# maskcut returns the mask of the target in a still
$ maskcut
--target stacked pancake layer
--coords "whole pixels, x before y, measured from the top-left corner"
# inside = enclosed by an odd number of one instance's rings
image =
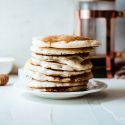
[[[44,91],[49,92],[70,92],[86,90],[87,86],[88,80],[92,78],[92,74],[91,71],[92,65],[89,59],[90,59],[90,54],[94,49],[95,47],[99,46],[99,42],[95,40],[90,40],[90,39],[78,36],[68,36],[63,35],[59,36],[51,36],[43,38],[33,38],[31,50],[32,51],[32,55],[31,59],[28,60],[25,65],[25,69],[27,77],[28,86],[36,90]]]

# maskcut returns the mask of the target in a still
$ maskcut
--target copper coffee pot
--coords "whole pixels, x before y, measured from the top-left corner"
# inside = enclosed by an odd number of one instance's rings
[[[124,18],[125,16],[125,11],[119,11],[115,10],[115,0],[78,0],[77,3],[78,6],[76,12],[76,34],[79,35],[86,35],[86,32],[84,29],[84,22],[88,21],[86,20],[90,21],[90,26],[88,27],[90,30],[90,34],[87,34],[89,36],[95,39],[98,39],[96,38],[97,34],[96,29],[96,25],[95,20],[100,19],[104,19],[106,24],[105,25],[106,33],[105,38],[106,36],[106,55],[105,53],[106,63],[106,73],[108,78],[112,78],[113,76],[112,70],[113,70],[114,57],[119,56],[125,55],[123,52],[115,52],[115,42],[114,38],[115,24],[115,20],[118,18]],[[104,5],[104,8],[100,8],[99,5],[101,5],[99,4]],[[105,9],[105,5],[107,4],[109,6],[107,10],[107,8]],[[81,7],[82,3],[84,5],[85,3],[85,7]],[[94,29],[91,28],[94,27]],[[104,42],[105,42],[105,41],[101,41]],[[100,27],[101,29],[101,26]]]

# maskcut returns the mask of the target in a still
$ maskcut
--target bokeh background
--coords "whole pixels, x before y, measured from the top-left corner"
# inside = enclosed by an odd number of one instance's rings
[[[11,56],[15,58],[16,60],[16,64],[20,67],[22,67],[27,59],[30,57],[30,52],[31,40],[33,36],[43,36],[53,34],[70,34],[74,33],[75,25],[74,16],[75,4],[75,0],[0,0],[0,56]],[[125,50],[125,18],[124,20],[118,19],[116,22],[116,31],[115,35],[116,47],[117,50]],[[125,0],[116,0],[116,8],[119,10],[125,10]]]

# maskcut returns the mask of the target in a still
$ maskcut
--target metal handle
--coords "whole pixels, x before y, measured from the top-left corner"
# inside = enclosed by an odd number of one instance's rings
[[[124,18],[125,16],[125,11],[121,11],[111,10],[90,10],[84,9],[86,10],[79,10],[80,18],[80,19],[84,19],[99,18]]]

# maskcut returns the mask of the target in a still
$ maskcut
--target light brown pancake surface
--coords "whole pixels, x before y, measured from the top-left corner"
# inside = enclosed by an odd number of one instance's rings
[[[70,49],[58,48],[43,48],[35,46],[32,46],[31,49],[32,52],[44,55],[67,55],[80,54],[89,52],[93,52],[94,48],[92,47],[83,48],[79,48],[75,49],[77,48],[73,49],[75,48]]]
[[[47,42],[57,42],[62,41],[69,42],[77,40],[90,40],[90,38],[85,37],[81,36],[69,35],[51,35],[53,36],[48,36],[41,39],[42,41]]]
[[[48,69],[38,65],[33,65],[31,61],[32,60],[28,60],[26,64],[25,65],[25,69],[28,70],[29,70],[40,73],[47,75],[53,76],[68,77],[74,76],[81,75],[87,72],[90,72],[91,70],[92,69],[88,69],[81,71],[70,71],[72,72],[66,71],[56,70]]]
[[[26,70],[26,75],[29,77],[43,82],[44,81],[59,82],[78,82],[88,80],[92,78],[93,76],[91,72],[85,73],[81,75],[74,76],[70,77],[64,77],[54,76],[50,76],[40,73],[29,70]]]
[[[42,38],[43,37],[34,37],[32,40],[33,45],[40,47],[45,47],[50,48],[48,47],[59,48],[80,48],[91,47],[95,47],[99,46],[100,42],[99,44],[99,41],[90,39],[86,37],[81,36],[65,35],[57,35],[55,36],[50,36]]]
[[[92,57],[88,55],[90,54],[88,53],[86,53],[78,55],[63,56],[45,56],[34,53],[32,53],[32,58],[42,61],[51,62],[53,63],[54,62],[68,65],[74,68],[74,69],[81,70],[84,68],[84,67],[82,63],[84,61]]]
[[[58,70],[67,71],[80,71],[88,69],[91,69],[92,67],[92,62],[91,64],[90,60],[86,60],[80,63],[79,62],[79,66],[78,68],[78,64],[76,68],[77,60],[71,61],[72,60],[67,60],[67,64],[58,63],[56,62],[42,61],[39,60],[34,58],[31,58],[32,64],[37,65],[39,65],[45,68],[50,69]]]
[[[76,86],[74,87],[57,87],[53,88],[55,87],[51,88],[30,88],[35,91],[48,92],[74,92],[83,91],[87,90],[87,86]]]
[[[67,87],[76,86],[80,86],[87,85],[88,81],[86,80],[87,81],[73,82],[64,82],[66,83],[58,82],[54,82],[44,81],[44,82],[33,79],[27,79],[28,85],[29,87],[38,88],[42,88],[46,87],[46,88],[50,87],[54,88],[52,87]]]

